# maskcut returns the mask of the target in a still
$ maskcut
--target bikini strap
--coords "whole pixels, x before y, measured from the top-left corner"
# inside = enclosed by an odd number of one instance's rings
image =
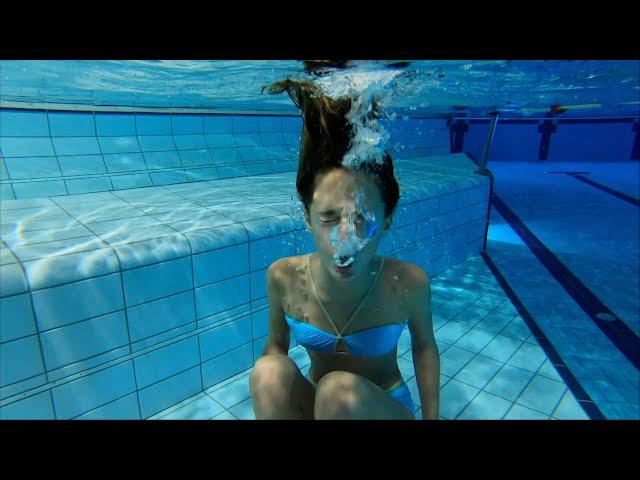
[[[308,266],[312,287],[315,297],[330,323],[339,338],[343,338],[342,334],[347,328],[351,322],[356,316],[373,290],[374,286],[376,285],[382,271],[384,264],[386,258],[382,257],[380,269],[377,273],[375,278],[368,290],[356,309],[345,324],[341,332],[339,331],[328,312],[324,306],[318,295],[311,271],[310,257],[311,253],[308,256]]]

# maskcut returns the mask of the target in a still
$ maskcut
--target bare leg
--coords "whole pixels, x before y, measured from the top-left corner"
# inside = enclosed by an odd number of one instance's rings
[[[271,354],[262,357],[255,363],[249,382],[256,419],[313,419],[315,389],[302,374],[296,364],[286,355]]]
[[[406,408],[393,399],[377,385],[363,377],[346,371],[335,371],[327,374],[321,378],[318,384],[314,405],[315,419],[348,419],[352,420],[365,419],[410,420],[415,419],[413,412],[409,412]]]

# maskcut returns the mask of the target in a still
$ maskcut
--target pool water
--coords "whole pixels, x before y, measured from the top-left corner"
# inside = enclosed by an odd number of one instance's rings
[[[108,61],[0,61],[0,419],[254,419],[248,379],[268,334],[264,273],[274,259],[315,250],[312,240],[304,229],[295,190],[301,120],[287,96],[259,95],[260,86],[289,75],[312,76],[296,61]],[[430,275],[434,332],[441,358],[440,419],[640,419],[640,259],[638,121],[639,62],[633,61],[413,61],[407,66],[391,61],[353,63],[321,77],[350,82],[356,73],[401,72],[384,122],[402,193],[393,235],[379,253],[421,265]],[[412,393],[418,419],[422,415],[408,328],[398,342],[398,365]],[[304,375],[309,370],[309,355],[293,341],[289,354]],[[487,150],[491,113],[499,111],[495,133]],[[485,153],[492,179],[477,172]]]

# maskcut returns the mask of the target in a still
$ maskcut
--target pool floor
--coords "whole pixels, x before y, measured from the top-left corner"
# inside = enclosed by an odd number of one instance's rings
[[[492,205],[486,254],[527,313],[527,318],[539,328],[569,374],[561,376],[492,272],[481,254],[474,255],[431,278],[434,331],[441,355],[440,419],[589,419],[583,404],[605,419],[640,419],[640,377],[636,368],[568,293],[566,286],[549,271],[549,266],[532,252],[509,222]],[[489,165],[495,177],[494,192],[561,263],[567,268],[637,336],[639,321],[639,257],[638,208],[608,192],[566,174],[552,174],[548,171],[587,171],[586,178],[603,186],[637,199],[640,193],[638,162],[594,163],[553,163],[497,162]],[[149,419],[255,419],[248,385],[249,369],[155,415]],[[421,419],[421,410],[411,355],[409,331],[405,329],[398,345],[398,363],[416,404],[416,416]],[[290,355],[304,374],[309,369],[309,357],[300,346],[290,350]]]
[[[433,277],[431,281],[434,329],[441,356],[441,386],[440,411],[441,419],[589,419],[555,369],[484,263],[479,254],[443,272],[447,278]],[[251,368],[221,383],[150,417],[150,419],[182,419],[255,420],[249,389],[249,377]],[[398,344],[398,359],[400,370],[412,393],[418,419],[422,414],[411,354],[409,330],[405,329]],[[305,375],[309,369],[309,357],[299,345],[290,351],[290,355]],[[476,280],[474,290],[467,288],[463,280],[471,276]],[[448,277],[461,279],[457,283]]]

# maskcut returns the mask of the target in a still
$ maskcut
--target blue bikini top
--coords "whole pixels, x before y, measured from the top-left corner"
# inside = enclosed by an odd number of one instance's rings
[[[309,254],[308,259],[308,269],[314,294],[319,304],[337,335],[332,334],[309,324],[285,315],[286,320],[297,342],[305,348],[316,351],[347,354],[357,356],[378,356],[389,352],[396,346],[402,332],[408,323],[408,319],[398,324],[391,324],[374,327],[346,335],[341,335],[355,317],[372,291],[378,280],[384,264],[384,257],[382,258],[381,267],[368,291],[341,331],[339,331],[318,296],[311,273],[310,258]]]

